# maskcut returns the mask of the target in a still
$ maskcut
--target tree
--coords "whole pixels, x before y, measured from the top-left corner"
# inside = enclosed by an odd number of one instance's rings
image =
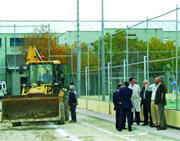
[[[43,26],[40,28],[36,28],[34,29],[34,33],[29,33],[24,35],[24,43],[25,45],[21,47],[20,48],[25,59],[26,59],[29,47],[30,46],[35,46],[38,51],[40,55],[44,55],[45,56],[45,60],[48,60],[48,54],[49,40],[50,42],[50,54],[52,55],[56,55],[59,57],[54,57],[50,59],[53,60],[60,60],[62,64],[64,64],[69,63],[70,59],[69,57],[63,56],[64,55],[68,55],[72,52],[70,52],[71,48],[67,45],[58,45],[58,37],[57,33],[51,31],[49,34],[48,29],[48,27],[47,26]]]
[[[85,71],[85,67],[89,66],[88,65],[88,46],[89,48],[89,65],[91,70],[93,69],[97,69],[98,67],[98,58],[97,54],[93,52],[93,50],[92,46],[88,45],[84,42],[83,41],[80,45],[81,51],[81,71]],[[71,48],[74,50],[73,55],[74,65],[73,69],[74,67],[74,72],[78,71],[77,70],[77,60],[76,45],[76,41],[72,46]]]
[[[175,56],[175,50],[174,41],[168,41],[164,43],[159,39],[155,38],[151,38],[149,42],[149,60],[151,61],[156,60],[160,60],[164,59],[171,58],[170,52],[174,50],[173,56]],[[112,58],[113,62],[113,66],[118,65],[122,65],[124,60],[126,59],[126,34],[125,30],[117,29],[114,34],[112,38],[112,50],[113,54]],[[128,56],[129,64],[136,63],[138,58],[138,62],[142,62],[143,62],[144,58],[147,54],[147,42],[141,40],[133,39],[129,39],[128,42],[128,48],[129,54]],[[161,76],[163,73],[163,71],[169,71],[172,67],[172,60],[169,60],[165,61],[158,61],[154,63],[149,63],[150,67],[150,72],[157,71],[161,71]],[[105,38],[105,50],[106,54],[105,57],[105,61],[108,62],[110,61],[110,52],[109,54],[110,46],[110,33],[106,33]],[[133,74],[137,72],[137,67],[141,68],[142,69],[144,68],[143,63],[139,64],[141,65],[134,65],[130,67],[129,68],[132,73]],[[94,42],[96,43],[92,43],[93,48],[94,46],[94,51],[96,52],[98,51],[98,41]],[[121,66],[121,70],[123,71],[123,69]],[[101,46],[101,43],[99,41],[100,45],[99,46]],[[99,40],[101,41],[101,37]],[[138,56],[137,58],[137,54],[138,52]],[[101,50],[101,48],[100,47],[100,52]],[[130,36],[130,35],[131,34],[127,35]],[[150,75],[153,76],[153,74]],[[155,74],[158,75],[160,74]]]

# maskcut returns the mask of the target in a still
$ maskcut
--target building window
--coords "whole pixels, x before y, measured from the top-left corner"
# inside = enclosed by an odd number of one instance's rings
[[[0,48],[2,44],[1,38],[0,39]]]
[[[163,43],[166,43],[169,39],[169,37],[163,37],[162,41],[163,39]]]
[[[24,38],[10,38],[10,46],[24,46]]]
[[[137,39],[136,34],[128,34],[128,39],[132,40],[136,40]]]

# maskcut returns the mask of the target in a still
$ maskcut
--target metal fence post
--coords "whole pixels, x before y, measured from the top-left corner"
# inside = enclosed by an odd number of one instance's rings
[[[100,100],[100,90],[101,86],[100,79],[100,41],[98,39],[98,100]]]
[[[88,108],[88,76],[87,71],[88,73],[88,67],[85,67],[85,79],[86,93],[86,111]]]
[[[147,80],[149,80],[149,32],[148,23],[149,21],[147,16]]]
[[[110,34],[110,68],[111,66],[110,73],[110,92],[112,92],[112,67],[113,63],[112,56],[112,34]]]
[[[17,90],[16,84],[17,82],[16,83],[17,78],[16,65],[17,67],[16,56],[17,58],[16,53],[16,26],[14,23],[14,49],[13,47],[14,55],[14,73],[13,86],[13,90]],[[13,93],[17,93],[15,92],[17,91],[13,91]],[[14,94],[16,95],[18,94]],[[15,87],[16,87],[16,88],[15,89]]]
[[[126,65],[127,69],[126,68],[127,74],[126,72],[127,76],[127,80],[129,76],[129,70],[128,66],[129,62],[128,57],[129,59],[128,55],[129,57],[128,50],[129,50],[128,47],[128,26],[126,26],[126,59],[127,67]]]
[[[144,80],[146,80],[146,60],[147,56],[144,56]]]
[[[178,110],[178,95],[179,91],[178,93],[178,87],[177,86],[179,86],[178,79],[178,5],[176,5],[176,109]]]
[[[102,100],[105,101],[106,88],[105,84],[106,86],[105,79],[105,60],[104,45],[104,1],[102,0]]]
[[[124,83],[126,80],[126,61],[125,59],[123,64],[124,72]]]
[[[50,62],[50,24],[48,24],[48,59]]]
[[[110,113],[110,104],[111,98],[110,85],[110,62],[108,62],[108,88],[109,102],[109,115]]]

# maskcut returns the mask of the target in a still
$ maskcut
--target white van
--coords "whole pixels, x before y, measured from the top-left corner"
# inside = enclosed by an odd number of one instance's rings
[[[0,81],[0,97],[5,96],[3,95],[7,94],[7,89],[6,82],[4,81]]]

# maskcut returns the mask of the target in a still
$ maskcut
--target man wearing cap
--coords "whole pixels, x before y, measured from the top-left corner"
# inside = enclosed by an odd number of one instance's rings
[[[73,85],[70,85],[69,90],[70,90],[69,99],[69,103],[71,112],[71,116],[72,120],[69,122],[77,122],[76,115],[76,105],[78,104],[77,97],[74,91],[75,91],[75,89]]]

